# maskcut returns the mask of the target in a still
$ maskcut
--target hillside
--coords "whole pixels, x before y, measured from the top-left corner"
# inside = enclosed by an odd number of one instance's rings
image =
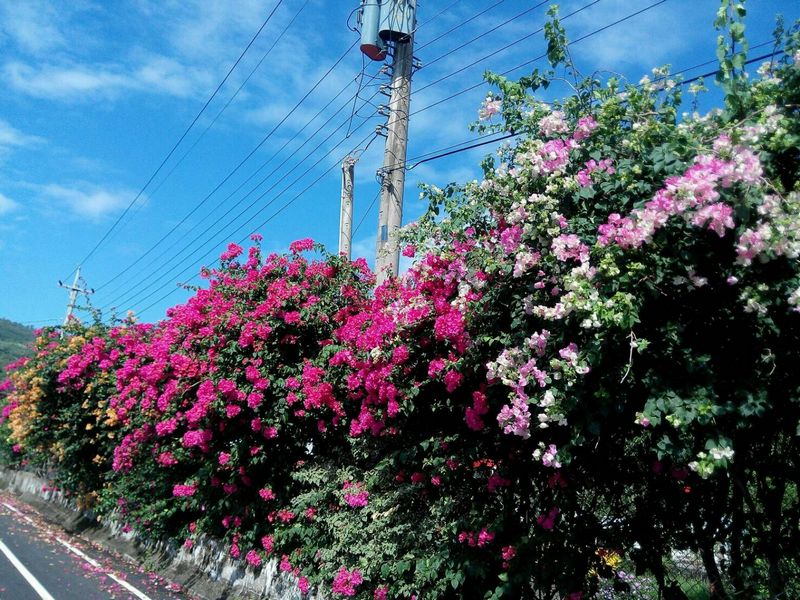
[[[0,318],[0,368],[1,368],[28,353],[30,343],[34,340],[33,329],[12,321],[6,319]]]

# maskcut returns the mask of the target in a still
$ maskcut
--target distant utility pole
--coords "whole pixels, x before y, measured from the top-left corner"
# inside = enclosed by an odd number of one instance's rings
[[[373,60],[383,60],[389,43],[393,43],[393,57],[391,91],[383,166],[378,172],[381,182],[381,192],[376,250],[376,270],[379,284],[388,277],[399,274],[399,249],[396,235],[402,224],[402,214],[407,148],[413,54],[413,42],[416,19],[416,0],[362,0],[360,16],[361,28],[361,51]]]
[[[411,79],[413,48],[413,33],[406,42],[396,42],[394,48],[393,67],[387,138],[385,146],[383,166],[381,171],[382,181],[379,216],[376,261],[376,269],[379,284],[387,278],[398,274],[400,253],[396,235],[402,224],[403,204],[411,89]]]
[[[342,163],[342,180],[339,237],[339,253],[345,255],[348,260],[351,260],[352,236],[353,208],[354,186],[354,169],[356,161],[352,156],[347,156]]]
[[[83,294],[87,296],[94,293],[94,290],[85,287],[85,282],[81,277],[80,272],[80,267],[78,267],[76,271],[75,277],[72,285],[65,284],[60,281],[58,282],[60,287],[67,289],[69,292],[69,298],[66,315],[63,324],[65,327],[68,323],[76,306],[78,294]]]

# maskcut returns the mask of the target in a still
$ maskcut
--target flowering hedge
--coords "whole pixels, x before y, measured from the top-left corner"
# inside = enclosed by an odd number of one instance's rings
[[[232,244],[202,290],[156,325],[73,326],[64,338],[46,330],[37,342],[36,354],[11,370],[2,416],[7,460],[50,467],[60,485],[104,514],[114,514],[144,535],[166,536],[190,546],[202,533],[226,540],[232,554],[256,569],[269,557],[295,576],[303,594],[316,587],[329,597],[392,598],[583,598],[605,589],[630,590],[643,575],[676,594],[668,567],[673,550],[693,550],[701,557],[715,596],[764,597],[799,589],[797,464],[800,414],[800,191],[798,172],[800,76],[797,29],[780,39],[784,47],[753,82],[744,77],[740,6],[724,1],[720,14],[724,110],[678,118],[681,90],[663,69],[637,85],[575,78],[576,96],[548,107],[531,96],[555,74],[538,72],[517,82],[489,77],[499,91],[483,104],[479,127],[525,133],[485,161],[483,181],[425,190],[432,208],[404,233],[405,254],[416,258],[409,272],[371,291],[372,276],[364,264],[329,255],[306,239],[293,243],[288,254],[262,257],[257,242],[247,252]],[[557,18],[548,25],[551,64],[574,75]]]

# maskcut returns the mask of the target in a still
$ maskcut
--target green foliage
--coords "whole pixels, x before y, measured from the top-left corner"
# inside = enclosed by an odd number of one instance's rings
[[[279,557],[281,569],[335,597],[564,599],[633,595],[646,582],[658,597],[684,597],[674,569],[677,554],[696,556],[713,597],[767,598],[797,591],[800,423],[800,76],[797,28],[778,32],[785,53],[759,69],[760,77],[744,78],[746,54],[742,4],[724,0],[717,20],[726,108],[703,117],[680,114],[681,88],[663,67],[637,85],[578,76],[554,8],[546,31],[551,68],[514,82],[493,74],[478,130],[513,131],[522,135],[485,160],[482,181],[423,188],[430,210],[402,235],[417,262],[405,276],[370,291],[364,267],[331,255],[310,262],[299,254],[314,248],[308,239],[292,244],[290,255],[262,258],[257,245],[239,262],[243,249],[232,244],[205,288],[158,325],[76,328],[63,340],[51,332],[38,341],[36,358],[12,373],[3,428],[13,459],[56,469],[61,484],[144,533],[191,544],[200,534],[219,538],[255,566],[268,556]],[[574,79],[575,94],[546,107],[534,95],[565,73]]]
[[[9,320],[0,318],[0,369],[24,356],[30,354],[30,347],[34,338],[33,330],[29,328]]]

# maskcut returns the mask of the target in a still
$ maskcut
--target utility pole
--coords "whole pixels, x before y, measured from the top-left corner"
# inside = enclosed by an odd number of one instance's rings
[[[89,288],[84,287],[86,282],[81,278],[80,271],[80,265],[76,271],[75,277],[72,285],[65,284],[60,281],[58,282],[60,287],[67,289],[69,292],[69,298],[66,315],[64,320],[63,327],[68,324],[76,305],[78,295],[83,294],[87,296],[94,293],[94,290]],[[62,338],[63,336],[63,329],[62,331]]]
[[[339,253],[345,255],[348,260],[351,260],[352,236],[353,208],[354,186],[354,169],[356,161],[352,156],[348,156],[343,160],[342,167],[342,180],[339,235]]]
[[[384,154],[383,168],[378,172],[382,179],[376,254],[376,269],[378,285],[390,276],[397,276],[399,268],[399,249],[396,235],[402,223],[402,216],[411,90],[411,81],[414,35],[412,30],[409,35],[402,36],[394,40],[394,50],[387,136]],[[416,0],[407,0],[412,16],[415,20]]]

